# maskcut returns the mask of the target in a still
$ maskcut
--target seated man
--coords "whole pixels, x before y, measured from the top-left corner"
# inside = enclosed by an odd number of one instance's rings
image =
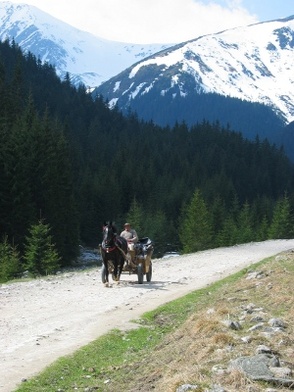
[[[135,230],[131,228],[131,227],[130,223],[125,223],[124,225],[124,229],[121,233],[120,236],[126,239],[128,244],[128,249],[131,257],[131,261],[133,261],[135,256],[135,253],[134,246],[138,241],[138,236]]]

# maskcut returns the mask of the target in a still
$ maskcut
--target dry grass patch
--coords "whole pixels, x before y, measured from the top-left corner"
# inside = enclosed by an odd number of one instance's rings
[[[156,368],[162,376],[153,383],[152,390],[164,392],[174,392],[179,385],[187,383],[198,385],[198,392],[214,384],[222,385],[228,392],[261,392],[273,386],[254,382],[239,371],[235,370],[228,372],[227,367],[230,360],[242,356],[255,354],[257,346],[264,344],[270,346],[288,366],[294,366],[294,343],[293,338],[294,334],[293,325],[294,316],[293,297],[294,257],[292,252],[280,256],[275,259],[260,266],[258,277],[249,279],[247,274],[236,282],[224,285],[218,289],[215,295],[211,295],[209,306],[204,304],[203,308],[196,311],[177,330],[166,337],[159,350],[155,350],[153,354],[144,360],[144,367],[149,369],[152,375]],[[261,317],[266,325],[269,319],[279,317],[283,319],[287,325],[286,330],[270,337],[259,331],[251,332],[247,330],[257,322],[251,321],[255,317]],[[242,326],[242,330],[230,330],[224,324],[224,320],[229,318],[233,320],[239,320]],[[278,391],[289,391],[289,388],[278,388]],[[248,336],[246,343],[241,339]],[[139,389],[146,392],[152,389]],[[148,386],[148,376],[145,380]]]
[[[261,387],[259,387],[247,377],[243,373],[236,369],[235,369],[230,372],[230,373],[225,375],[225,376],[220,377],[220,382],[221,380],[222,385],[229,385],[230,387],[231,388],[227,391],[257,392],[261,392],[265,390]]]
[[[292,378],[294,378],[294,315],[293,291],[294,269],[294,252],[287,252],[252,267],[252,271],[244,271],[206,288],[193,293],[163,306],[152,312],[148,312],[141,320],[141,327],[125,333],[118,332],[111,334],[111,339],[105,337],[90,345],[84,355],[82,349],[75,358],[75,366],[72,373],[74,388],[57,387],[56,372],[52,371],[49,375],[55,379],[54,389],[33,389],[37,392],[43,390],[55,392],[59,390],[65,392],[74,390],[89,391],[99,390],[105,392],[175,392],[180,385],[187,384],[197,385],[196,392],[206,392],[214,385],[221,385],[226,392],[264,392],[269,388],[279,392],[289,392],[289,388],[277,387],[266,383],[254,382],[237,369],[229,370],[230,361],[242,356],[254,356],[259,345],[268,346],[278,357],[282,365],[292,369]],[[287,327],[279,332],[267,333],[265,327],[269,327],[269,321],[273,318],[281,318]],[[85,383],[84,371],[81,376],[76,376],[81,366],[95,369]],[[241,325],[241,328],[230,328],[228,321]],[[259,323],[263,325],[261,329],[249,330]],[[67,366],[72,370],[73,364]],[[32,392],[28,388],[24,392]]]

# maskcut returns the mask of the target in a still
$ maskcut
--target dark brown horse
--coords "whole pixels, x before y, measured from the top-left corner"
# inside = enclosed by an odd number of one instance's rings
[[[113,273],[112,274],[113,281],[119,282],[127,252],[127,242],[124,238],[117,235],[117,231],[115,226],[110,222],[105,222],[103,226],[103,238],[102,243],[100,247],[103,264],[101,273],[102,281],[107,286],[109,286],[109,272]]]

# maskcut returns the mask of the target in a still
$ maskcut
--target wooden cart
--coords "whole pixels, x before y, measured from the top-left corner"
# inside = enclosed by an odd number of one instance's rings
[[[137,242],[134,247],[134,255],[132,260],[131,255],[128,251],[127,257],[124,264],[123,272],[127,272],[130,274],[137,274],[138,278],[138,283],[142,284],[144,280],[144,274],[146,277],[146,281],[150,282],[152,278],[152,260],[151,260],[154,248],[152,241],[147,237],[143,237]]]

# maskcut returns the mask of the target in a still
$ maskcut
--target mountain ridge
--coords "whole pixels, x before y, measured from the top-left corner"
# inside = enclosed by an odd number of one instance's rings
[[[146,107],[149,95],[160,100],[162,96],[167,96],[169,103],[176,97],[188,100],[191,95],[195,93],[200,95],[211,93],[261,104],[270,107],[285,124],[289,123],[294,120],[294,79],[292,68],[294,53],[294,15],[286,18],[239,27],[212,34],[204,35],[166,49],[138,62],[121,73],[102,84],[95,90],[94,94],[99,94],[105,97],[111,106],[117,105],[120,109],[127,110],[134,108],[140,116],[141,107],[135,105],[140,99],[144,100],[144,106]],[[168,110],[168,103],[164,109]]]
[[[220,121],[223,126],[229,124],[234,130],[243,132],[247,127],[245,136],[255,137],[257,131],[263,138],[275,132],[279,134],[282,129],[294,119],[293,90],[294,82],[291,70],[293,61],[294,33],[294,16],[234,28],[199,36],[193,39],[174,45],[145,45],[131,44],[109,41],[79,30],[43,12],[36,7],[4,1],[0,3],[0,40],[12,39],[26,52],[31,52],[44,63],[48,62],[55,67],[57,75],[63,80],[68,75],[73,86],[85,85],[88,91],[93,91],[93,97],[102,96],[109,102],[110,107],[116,106],[123,112],[135,111],[142,119],[151,120],[160,125],[172,125],[177,121],[184,121],[190,125],[206,120],[211,122]],[[263,39],[263,52],[256,43]],[[253,29],[258,29],[258,34],[247,34]],[[271,66],[276,63],[279,68],[272,71]],[[270,30],[271,39],[266,38],[270,35],[264,30]],[[180,52],[182,57],[175,58]],[[276,142],[279,138],[270,138]],[[248,125],[251,120],[252,126]]]
[[[4,0],[0,5],[0,40],[12,39],[26,52],[30,51],[43,62],[47,62],[55,66],[58,75],[62,78],[69,72],[73,84],[77,86],[81,83],[88,87],[95,87],[139,60],[172,44],[148,44],[144,45],[111,41],[101,38],[80,30],[42,11],[36,7],[25,4],[15,4]]]

